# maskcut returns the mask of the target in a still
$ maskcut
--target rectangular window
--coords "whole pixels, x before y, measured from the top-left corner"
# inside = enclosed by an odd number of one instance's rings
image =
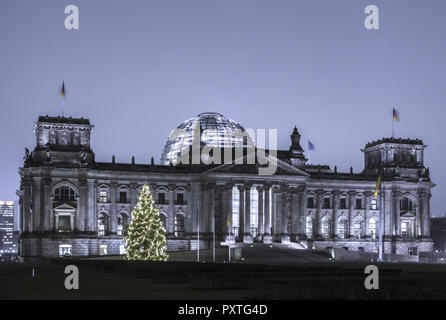
[[[307,200],[307,208],[314,208],[314,199],[313,197],[309,197]]]
[[[71,217],[68,215],[59,215],[58,222],[59,222],[58,229],[60,231],[70,231],[71,229]]]
[[[326,209],[330,208],[330,198],[324,198],[323,206],[324,204],[323,208]]]
[[[346,202],[346,198],[341,198],[340,201],[340,209],[347,209]]]
[[[158,204],[165,204],[165,193],[158,193]]]
[[[120,194],[120,203],[127,203],[127,192],[123,191],[122,191],[118,194]]]
[[[106,203],[107,201],[107,192],[103,191],[100,191],[99,194],[99,202],[102,203]]]
[[[362,199],[356,199],[356,209],[362,209]]]
[[[180,205],[184,204],[184,194],[182,193],[178,193],[177,196],[177,204]]]
[[[373,210],[377,210],[377,199],[373,198],[375,199],[371,199],[371,209]]]
[[[100,245],[100,247],[99,254],[102,255],[107,255],[107,245]]]

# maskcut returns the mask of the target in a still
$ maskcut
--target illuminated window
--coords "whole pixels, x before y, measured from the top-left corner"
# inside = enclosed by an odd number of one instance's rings
[[[361,217],[355,217],[354,221],[353,222],[353,233],[354,237],[359,239],[360,238],[362,237],[362,221]]]
[[[97,223],[98,223],[97,228],[98,226],[98,236],[105,236],[108,232],[108,217],[107,215],[103,213],[99,213]]]
[[[119,254],[121,255],[125,255],[126,253],[126,249],[125,245],[120,245],[119,250]]]
[[[372,198],[371,201],[371,209],[373,210],[377,210],[377,200],[376,198]]]
[[[99,194],[99,202],[102,203],[106,203],[107,201],[107,192],[105,191],[100,191]]]
[[[311,217],[307,217],[306,220],[306,234],[308,238],[313,238],[313,219]]]
[[[372,239],[376,239],[377,235],[377,224],[376,219],[372,217],[369,221],[369,232],[370,236]]]
[[[62,244],[60,245],[59,246],[59,256],[62,257],[72,256],[72,246],[69,244]]]
[[[345,218],[343,217],[342,217],[338,219],[338,236],[343,239],[345,239],[347,236],[347,223]]]
[[[100,245],[99,252],[100,255],[106,255],[108,254],[108,250],[106,249],[108,249],[107,245]]]
[[[322,220],[322,234],[324,238],[330,238],[331,236],[331,220],[327,217],[325,216]]]
[[[176,237],[180,237],[184,236],[184,215],[179,213],[178,212],[175,216],[175,235]]]

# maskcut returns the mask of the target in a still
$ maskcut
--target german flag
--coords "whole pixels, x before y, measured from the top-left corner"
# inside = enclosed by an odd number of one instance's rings
[[[377,198],[379,190],[381,185],[382,171],[382,167],[380,167],[378,173],[374,195],[375,198]]]
[[[63,82],[61,90],[61,97],[64,98],[65,98],[65,89],[64,82]]]
[[[231,213],[229,210],[227,217],[227,227],[229,228],[231,225]]]
[[[393,120],[395,121],[399,121],[399,114],[398,109],[397,111],[394,107],[393,109]]]

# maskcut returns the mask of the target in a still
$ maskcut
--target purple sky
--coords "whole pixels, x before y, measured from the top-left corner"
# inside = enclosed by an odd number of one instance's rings
[[[444,14],[446,1],[307,0],[303,1],[268,0],[86,1],[0,1],[0,42],[1,168],[0,199],[16,199],[15,192],[19,185],[18,168],[22,163],[25,148],[34,149],[33,123],[39,115],[61,115],[60,84],[65,79],[67,92],[65,115],[89,118],[95,126],[92,137],[92,146],[98,161],[110,161],[114,153],[118,162],[130,162],[132,154],[138,163],[148,163],[151,155],[158,161],[170,130],[186,119],[204,111],[217,111],[235,120],[247,128],[279,128],[279,148],[288,149],[292,127],[297,125],[302,135],[304,149],[308,138],[317,148],[309,155],[311,163],[337,165],[339,170],[347,171],[351,165],[356,173],[364,168],[361,150],[367,142],[391,135],[392,125],[391,111],[394,106],[400,111],[401,120],[396,126],[396,137],[421,138],[426,145],[425,161],[437,186],[433,191],[431,215],[445,214],[442,202],[445,192],[446,172],[444,168],[445,102],[446,47]],[[364,28],[364,8],[371,3],[380,8],[380,31],[369,31]],[[67,31],[64,27],[64,7],[70,4],[78,5],[80,13],[80,30]]]

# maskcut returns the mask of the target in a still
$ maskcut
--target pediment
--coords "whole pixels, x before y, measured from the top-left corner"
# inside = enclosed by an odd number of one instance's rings
[[[54,207],[54,210],[75,210],[77,209],[68,204],[64,203],[65,204],[62,204],[56,207]]]
[[[205,171],[205,173],[212,173],[249,173],[258,174],[261,167],[267,168],[267,165],[263,165],[259,163],[251,164],[246,164],[247,155],[242,158],[244,164],[240,164],[236,162],[242,162],[240,159],[234,160],[230,163],[224,164]],[[309,177],[310,175],[304,171],[289,164],[277,158],[270,155],[271,161],[276,161],[277,165],[276,174],[302,176]],[[264,163],[267,161],[261,161]]]

